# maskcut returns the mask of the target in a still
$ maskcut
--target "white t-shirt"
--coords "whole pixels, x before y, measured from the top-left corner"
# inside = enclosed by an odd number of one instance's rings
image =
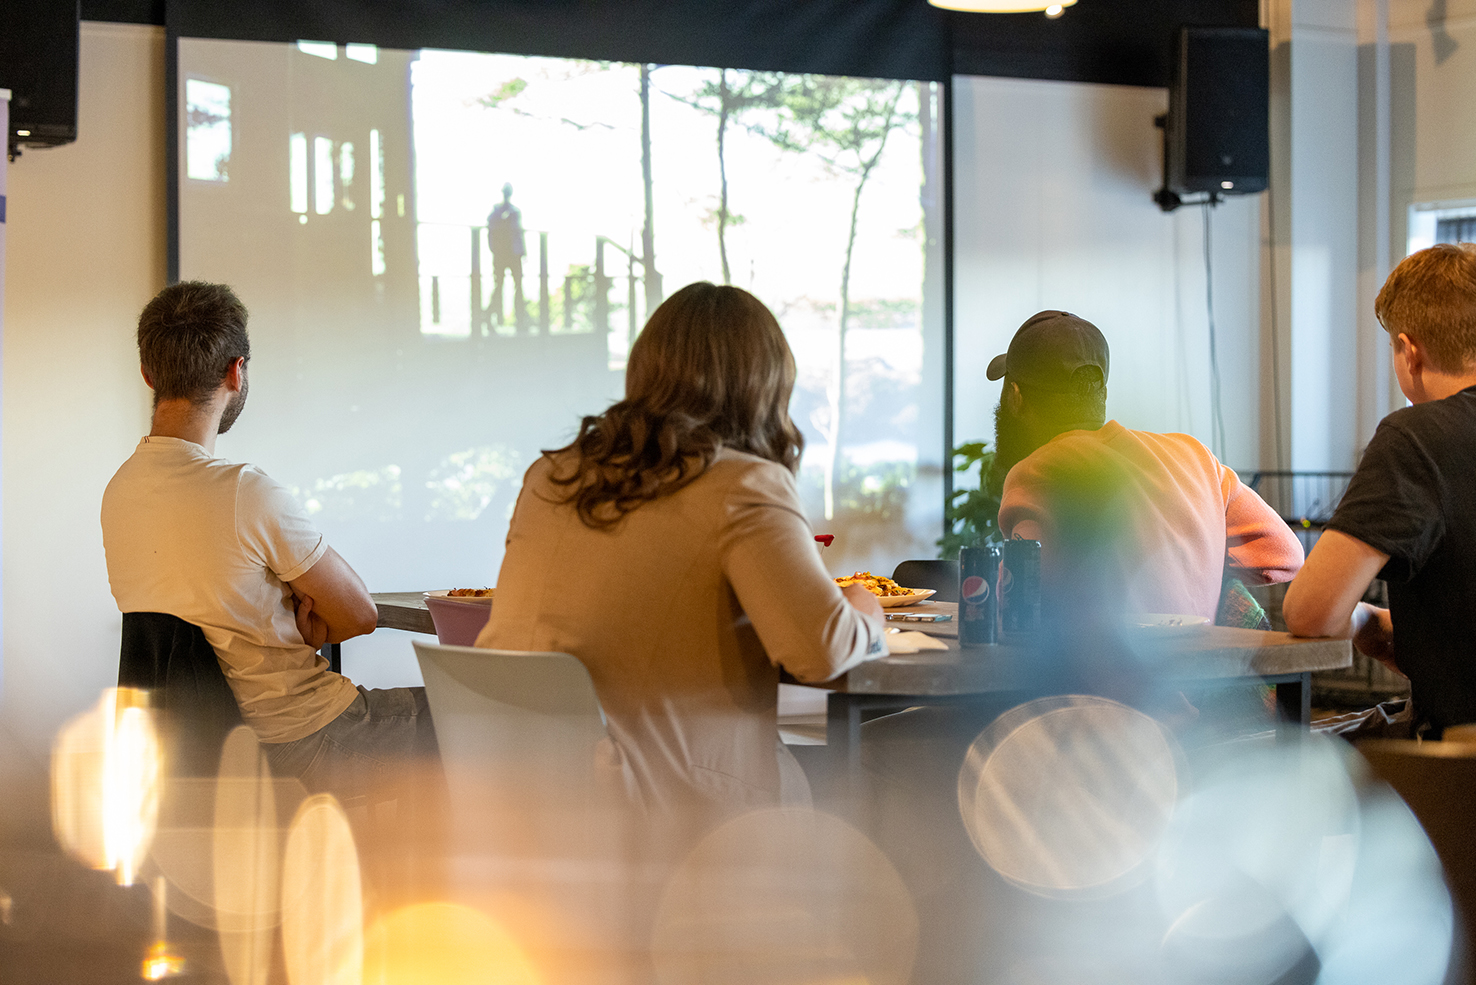
[[[200,627],[215,650],[245,720],[262,742],[287,742],[312,734],[342,713],[358,694],[350,680],[329,670],[327,661],[303,641],[295,622],[289,582],[304,575],[326,552],[327,545],[288,492],[257,468],[214,458],[199,444],[171,437],[145,437],[109,483],[103,498],[101,518],[110,586],[121,612],[166,612]]]

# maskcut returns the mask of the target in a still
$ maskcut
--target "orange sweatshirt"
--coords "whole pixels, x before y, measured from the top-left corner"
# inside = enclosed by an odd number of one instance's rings
[[[1110,474],[1118,497],[1114,522],[1124,525],[1115,541],[1131,611],[1199,615],[1215,619],[1226,566],[1248,585],[1290,581],[1305,560],[1300,542],[1282,519],[1199,441],[1188,435],[1132,431],[1111,420],[1100,429],[1069,431],[1056,437],[1011,469],[1004,484],[998,525],[1005,536],[1042,541],[1042,564],[1048,571],[1060,549],[1062,518],[1052,515],[1051,503],[1060,501],[1057,485],[1073,476]]]

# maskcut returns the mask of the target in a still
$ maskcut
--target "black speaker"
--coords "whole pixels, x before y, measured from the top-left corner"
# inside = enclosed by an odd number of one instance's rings
[[[3,0],[0,4],[0,88],[11,89],[9,146],[13,156],[16,145],[53,146],[76,140],[77,130],[80,0]]]
[[[1257,193],[1267,189],[1269,172],[1269,35],[1263,28],[1181,27],[1177,40],[1165,130],[1165,183],[1167,191],[1179,195],[1206,193],[1221,195]]]

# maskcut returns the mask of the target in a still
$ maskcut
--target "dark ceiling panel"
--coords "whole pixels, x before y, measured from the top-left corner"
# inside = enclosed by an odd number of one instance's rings
[[[920,0],[354,0],[231,0],[169,0],[169,17],[180,36],[286,41],[301,39],[370,43],[399,48],[437,47],[635,62],[676,63],[892,78],[945,79],[949,70],[946,15]]]
[[[392,47],[446,47],[632,61],[674,62],[863,75],[942,79],[951,73],[1166,87],[1172,40],[1179,25],[1258,27],[1259,0],[1082,0],[1054,21],[1039,14],[943,14],[920,0],[409,0],[169,0],[181,33],[191,36],[292,41],[300,38],[370,42]],[[82,0],[82,19],[162,24],[165,18],[165,0]]]
[[[1259,0],[1081,0],[1054,20],[1039,14],[951,14],[954,73],[1162,87],[1169,85],[1171,48],[1180,25],[1258,27]]]
[[[165,0],[81,0],[81,16],[82,20],[126,23],[153,24],[162,26],[165,22]]]

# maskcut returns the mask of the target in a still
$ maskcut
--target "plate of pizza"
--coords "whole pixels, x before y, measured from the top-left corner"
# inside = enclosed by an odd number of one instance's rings
[[[429,599],[433,598],[456,602],[486,605],[492,604],[495,588],[454,588],[447,590],[438,590],[424,593],[425,598]]]
[[[836,585],[843,588],[855,584],[859,584],[875,595],[883,608],[893,608],[911,605],[925,600],[936,594],[936,590],[907,588],[886,577],[874,575],[869,572],[857,572],[853,575],[835,578]]]

